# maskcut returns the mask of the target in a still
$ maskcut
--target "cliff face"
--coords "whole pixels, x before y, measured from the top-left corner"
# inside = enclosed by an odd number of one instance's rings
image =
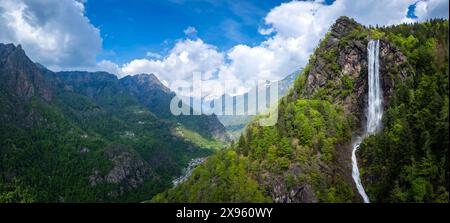
[[[27,100],[35,96],[41,97],[48,101],[51,100],[52,95],[43,75],[33,62],[27,57],[19,44],[16,48],[13,44],[4,44],[0,43],[0,74],[0,84],[6,89],[23,99]]]
[[[301,98],[326,100],[335,105],[343,107],[345,117],[352,119],[352,131],[354,136],[363,133],[366,120],[366,109],[368,102],[368,70],[367,45],[370,40],[374,38],[375,33],[347,17],[339,18],[316,50],[304,75],[299,81],[304,81],[301,85],[305,87],[295,89],[291,96],[295,100]],[[407,77],[413,74],[405,56],[391,43],[381,36],[379,54],[379,68],[385,108],[389,106],[389,100],[394,92],[395,85],[403,82]],[[348,184],[352,185],[353,189],[357,195],[351,174],[351,141],[348,142],[340,145],[335,145],[336,155],[334,164],[328,165],[323,165],[322,171],[332,176],[338,171]],[[300,202],[310,202],[301,197]]]
[[[121,145],[114,145],[107,148],[104,153],[104,158],[111,162],[112,168],[107,173],[103,174],[97,169],[93,170],[93,174],[89,176],[89,185],[92,187],[106,183],[118,185],[118,186],[107,193],[107,196],[113,198],[117,198],[125,194],[130,191],[138,189],[143,185],[145,181],[152,177],[155,177],[155,174],[148,163],[143,160],[138,154]],[[159,181],[156,177],[153,181]]]
[[[343,105],[345,110],[346,115],[352,115],[356,121],[354,126],[357,130],[366,122],[365,111],[367,104],[368,89],[367,80],[368,69],[367,48],[368,41],[373,38],[371,31],[347,17],[341,17],[335,23],[316,52],[309,72],[304,74],[306,78],[304,90],[301,94],[303,97],[311,99],[316,98],[326,99],[335,104]],[[390,97],[397,81],[402,82],[407,76],[411,75],[412,71],[407,62],[406,58],[394,45],[384,38],[380,38],[379,61],[379,70],[381,79],[380,81],[383,89],[384,107],[388,106]],[[393,73],[394,68],[399,73]]]

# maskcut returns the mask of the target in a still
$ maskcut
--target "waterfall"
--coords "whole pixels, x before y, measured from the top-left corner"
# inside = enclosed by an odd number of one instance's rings
[[[369,199],[366,193],[365,192],[364,187],[363,187],[360,179],[360,175],[357,163],[356,154],[356,152],[359,148],[361,141],[362,143],[362,138],[360,137],[358,137],[354,143],[353,145],[352,156],[352,176],[355,182],[357,189],[359,193],[362,197],[365,203],[369,203]]]
[[[369,86],[368,91],[368,107],[366,132],[369,134],[375,133],[381,126],[382,114],[383,110],[382,105],[382,94],[380,85],[379,70],[379,40],[373,41],[373,40],[368,43],[368,74],[369,78],[368,83]]]
[[[352,176],[354,180],[358,191],[366,204],[370,202],[368,197],[361,182],[359,170],[357,165],[356,152],[359,148],[362,141],[365,136],[372,134],[379,130],[381,126],[382,114],[383,110],[382,105],[382,99],[383,99],[380,85],[379,70],[379,40],[370,40],[367,47],[368,53],[368,96],[367,119],[365,133],[362,137],[358,137],[353,144],[352,159]]]

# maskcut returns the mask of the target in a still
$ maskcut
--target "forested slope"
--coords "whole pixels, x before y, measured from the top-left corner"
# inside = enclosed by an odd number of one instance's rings
[[[188,121],[179,120],[167,114],[160,114],[157,106],[169,108],[168,101],[174,94],[167,89],[152,75],[144,74],[122,80],[111,74],[102,72],[93,73],[85,72],[61,72],[55,73],[31,61],[20,46],[0,43],[0,202],[96,202],[127,201],[140,202],[172,186],[171,180],[181,174],[182,170],[192,158],[203,157],[212,154],[223,146],[220,135],[225,134],[225,130],[215,116],[190,117]],[[147,88],[145,92],[147,101],[133,94],[135,88]],[[153,104],[149,102],[159,102],[168,104]]]

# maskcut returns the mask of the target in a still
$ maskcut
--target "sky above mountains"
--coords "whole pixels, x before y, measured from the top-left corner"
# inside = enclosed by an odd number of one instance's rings
[[[20,44],[32,59],[54,70],[102,70],[117,74],[119,77],[140,73],[153,73],[166,84],[178,80],[189,80],[194,72],[202,73],[203,79],[212,81],[204,91],[209,94],[215,91],[214,82],[231,79],[235,86],[242,86],[237,91],[246,91],[241,82],[251,79],[280,79],[306,64],[310,54],[332,24],[339,16],[346,15],[365,25],[386,25],[407,22],[423,21],[429,18],[448,18],[448,0],[373,0],[361,1],[357,0],[315,1],[252,0],[244,1],[220,0],[141,0],[124,1],[116,0],[0,0],[0,42]]]

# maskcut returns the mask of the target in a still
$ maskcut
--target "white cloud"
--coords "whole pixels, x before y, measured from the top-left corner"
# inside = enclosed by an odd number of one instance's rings
[[[31,58],[47,66],[52,69],[66,69],[82,67],[90,67],[95,66],[97,54],[101,52],[102,41],[99,30],[93,26],[85,15],[84,5],[82,1],[68,0],[54,0],[50,1],[32,0],[0,0],[0,42],[11,42],[17,44],[21,44],[24,49]]]
[[[151,53],[150,51],[146,53],[146,55],[147,57],[159,59],[163,57],[160,55],[160,54],[152,52]]]
[[[423,21],[430,18],[440,17],[441,18],[448,18],[449,16],[449,1],[447,0],[427,0],[425,1],[418,1],[416,5],[415,12],[416,16],[418,17],[419,21]]]
[[[186,33],[184,34],[188,36],[193,36],[197,34],[197,31],[195,27],[190,26],[188,27],[182,32]]]
[[[177,42],[176,44],[165,58],[159,60],[155,59],[136,59],[126,64],[121,67],[121,73],[124,74],[153,73],[158,76],[159,79],[167,81],[182,80],[189,80],[194,72],[201,72],[204,79],[209,79],[213,74],[217,72],[220,66],[224,64],[224,55],[213,46],[205,43],[199,39],[195,40],[187,39]]]
[[[97,64],[95,67],[88,69],[90,71],[104,71],[110,73],[115,74],[120,78],[122,74],[120,67],[116,64],[108,60],[103,60],[98,63]]]

